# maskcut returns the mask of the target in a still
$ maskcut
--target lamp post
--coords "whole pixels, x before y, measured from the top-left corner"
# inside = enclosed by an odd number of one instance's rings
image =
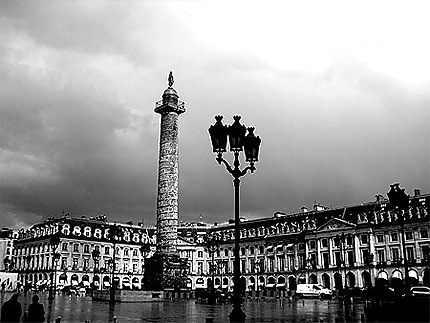
[[[347,241],[351,236],[350,234],[346,234],[342,232],[340,235],[336,235],[335,238],[335,242],[336,240],[339,245],[340,251],[340,265],[343,265],[344,269],[344,288],[347,289],[348,285],[347,286],[347,281],[346,262],[346,257]]]
[[[222,124],[222,120],[223,116],[215,115],[216,123],[208,129],[210,135],[213,151],[217,155],[216,160],[219,164],[223,163],[227,171],[233,176],[234,192],[235,218],[234,234],[235,238],[234,261],[234,278],[233,301],[233,309],[229,316],[231,322],[244,322],[246,317],[242,309],[243,299],[241,295],[240,272],[240,260],[239,250],[240,230],[239,203],[240,197],[239,192],[240,182],[240,178],[246,174],[248,170],[252,173],[256,170],[254,163],[258,161],[258,156],[261,139],[254,135],[254,127],[247,128],[240,123],[240,116],[237,115],[233,117],[234,121],[233,125],[227,126]],[[234,153],[234,159],[233,168],[222,156],[226,152],[227,140],[227,136],[229,140],[230,151]],[[250,165],[240,171],[239,153],[244,150],[246,160]],[[245,136],[247,129],[249,134]]]
[[[110,303],[113,304],[115,303],[115,291],[116,287],[114,283],[115,265],[116,245],[117,240],[122,236],[122,232],[119,226],[115,224],[110,226],[109,231],[109,239],[113,245],[113,255],[111,260],[112,262],[111,278],[110,295]]]
[[[370,282],[370,286],[372,286],[372,271],[374,259],[375,257],[373,253],[369,253],[368,260],[367,259],[369,268]]]
[[[49,243],[51,247],[52,253],[52,267],[51,276],[51,282],[49,292],[48,300],[53,300],[55,295],[54,286],[55,282],[54,281],[54,272],[56,272],[56,260],[58,263],[58,260],[60,256],[56,251],[56,250],[60,243],[60,237],[56,235],[55,235],[50,238]]]
[[[140,249],[141,255],[143,259],[142,260],[142,278],[144,278],[146,274],[145,272],[146,270],[146,265],[145,260],[147,256],[150,252],[151,250],[151,246],[150,244],[146,242],[141,244]],[[142,282],[140,286],[143,289],[147,287],[145,286],[141,286],[143,285]],[[144,280],[146,284],[146,282],[144,279],[143,282]]]
[[[214,259],[215,252],[219,249],[220,241],[218,236],[216,235],[210,235],[206,237],[205,245],[208,250],[209,254],[211,257],[211,263],[210,268],[212,280],[212,283],[210,287],[209,293],[209,299],[208,299],[210,303],[214,303],[215,301],[215,284],[214,286],[215,280],[215,273],[216,267]]]
[[[255,284],[256,284],[255,288],[256,292],[256,297],[259,297],[259,282],[258,275],[260,272],[260,264],[258,260],[257,260],[254,265],[256,276]]]
[[[6,256],[3,261],[4,263],[4,269],[7,273],[10,270],[9,267],[11,263],[11,260]]]
[[[91,292],[93,292],[95,285],[94,283],[96,271],[98,271],[100,256],[100,251],[98,249],[94,249],[92,252],[92,256],[94,263],[93,281],[92,284]]]
[[[54,264],[55,262],[54,267],[54,296],[56,293],[56,285],[57,269],[58,261],[59,261],[61,256],[60,253],[56,252],[55,252],[53,256],[54,258]]]
[[[312,258],[309,256],[306,260],[307,276],[307,283],[311,283],[309,282],[310,278],[310,270],[312,267]]]
[[[409,196],[405,193],[405,189],[400,188],[400,183],[395,183],[390,185],[390,190],[387,194],[392,208],[393,208],[397,215],[399,219],[401,232],[402,244],[403,257],[404,261],[405,279],[405,284],[408,288],[409,280],[408,259],[406,250],[405,239],[404,226],[405,214],[409,207]]]

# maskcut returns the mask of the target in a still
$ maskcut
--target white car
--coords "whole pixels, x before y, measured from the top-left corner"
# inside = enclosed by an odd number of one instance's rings
[[[425,286],[414,286],[410,289],[412,296],[421,297],[430,297],[430,288]]]
[[[298,284],[296,292],[295,296],[299,298],[306,297],[329,298],[333,297],[332,296],[332,291],[319,284]]]

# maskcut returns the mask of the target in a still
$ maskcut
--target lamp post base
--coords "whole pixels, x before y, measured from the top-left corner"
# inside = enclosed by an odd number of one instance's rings
[[[115,290],[116,289],[112,288],[110,290],[110,296],[109,300],[110,304],[115,304],[116,299],[115,298]]]
[[[246,315],[242,309],[240,304],[233,304],[233,308],[231,313],[229,315],[230,322],[245,322]]]

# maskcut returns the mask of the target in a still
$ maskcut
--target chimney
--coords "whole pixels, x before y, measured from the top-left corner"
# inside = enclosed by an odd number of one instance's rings
[[[417,188],[415,189],[414,190],[414,196],[418,196],[421,195],[420,191],[421,190]]]

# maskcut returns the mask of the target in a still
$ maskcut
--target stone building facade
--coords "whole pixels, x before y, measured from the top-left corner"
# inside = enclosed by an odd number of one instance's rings
[[[319,283],[331,289],[337,289],[368,286],[375,283],[375,279],[383,279],[393,285],[404,279],[406,269],[411,284],[422,284],[429,285],[429,230],[429,194],[421,195],[418,189],[410,200],[409,210],[403,214],[391,209],[388,201],[380,197],[375,201],[352,206],[328,209],[317,205],[310,211],[303,207],[300,213],[293,214],[275,213],[273,217],[244,221],[240,223],[241,247],[240,251],[242,284],[247,291],[261,292],[268,295],[283,295],[289,290],[295,290],[297,283]],[[204,276],[203,287],[209,286],[213,275],[215,287],[231,289],[234,254],[234,223],[211,227],[211,234],[216,235],[220,243],[213,266],[209,253],[197,264]],[[215,268],[216,274],[212,275],[211,268]]]
[[[278,212],[272,216],[242,221],[240,249],[242,283],[247,291],[269,295],[284,295],[299,283],[319,283],[332,289],[341,289],[345,287],[364,287],[374,283],[377,279],[386,280],[388,284],[394,285],[405,278],[405,269],[412,284],[429,284],[429,249],[430,245],[429,202],[430,194],[421,194],[418,190],[410,199],[409,208],[403,215],[391,209],[388,201],[383,198],[357,205],[328,209],[315,204],[311,211],[304,208],[299,213],[289,214]],[[53,266],[50,238],[55,235],[60,236],[60,243],[56,251],[61,256],[56,263],[56,285],[88,285],[92,283],[99,289],[109,288],[111,280],[111,260],[113,256],[113,244],[109,237],[109,231],[112,225],[119,227],[123,233],[116,243],[114,280],[120,288],[142,288],[145,259],[154,255],[157,236],[154,226],[146,226],[108,222],[104,216],[93,218],[75,218],[64,216],[45,221],[19,231],[13,243],[13,271],[18,273],[21,283],[30,282],[36,286],[49,281]],[[232,290],[233,273],[234,223],[208,225],[201,223],[181,223],[177,229],[177,253],[188,262],[188,288],[195,290],[208,287],[213,278],[215,287]],[[208,235],[217,235],[219,243],[213,258],[206,245]],[[100,251],[100,258],[97,262],[91,255],[95,249]],[[142,245],[150,247],[141,249]]]
[[[145,259],[152,257],[156,249],[156,230],[154,226],[148,226],[108,222],[104,215],[89,219],[85,217],[77,218],[63,216],[58,218],[53,218],[19,231],[14,247],[14,257],[15,266],[14,271],[18,273],[18,279],[23,284],[29,284],[33,286],[50,286],[50,275],[55,268],[55,281],[57,287],[70,285],[81,286],[89,286],[93,283],[96,289],[109,289],[112,279],[120,289],[139,289],[143,288],[145,265]],[[194,289],[193,273],[197,267],[196,262],[198,250],[204,250],[195,243],[198,231],[206,232],[209,228],[205,226],[190,225],[178,228],[179,235],[177,243],[179,254],[188,260],[189,289]],[[109,233],[114,225],[121,233],[114,243],[111,239]],[[59,237],[59,246],[54,250],[50,242],[53,236]],[[112,273],[112,258],[115,258],[115,272]],[[52,260],[55,253],[59,254],[57,262]],[[94,250],[98,250],[98,258],[94,257]]]

